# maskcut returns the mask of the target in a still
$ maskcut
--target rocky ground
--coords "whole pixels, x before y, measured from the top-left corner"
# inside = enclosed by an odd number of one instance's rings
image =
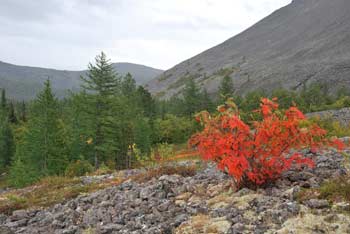
[[[214,165],[209,164],[205,165],[192,177],[184,177],[177,175],[166,175],[150,180],[145,183],[139,183],[129,180],[119,185],[76,198],[43,210],[17,210],[10,216],[0,215],[0,234],[20,233],[87,234],[97,233],[144,234],[188,234],[209,233],[213,234],[226,233],[324,233],[350,233],[350,216],[343,212],[350,208],[348,203],[342,202],[332,204],[326,200],[314,199],[298,200],[298,194],[301,189],[317,187],[326,179],[345,174],[344,157],[334,151],[328,151],[318,155],[306,154],[314,158],[317,166],[313,169],[303,169],[303,171],[292,170],[284,174],[282,178],[274,184],[254,191],[245,188],[238,191],[234,191],[229,177],[216,169]]]
[[[313,117],[319,117],[325,119],[330,119],[338,122],[344,126],[346,127],[349,125],[350,121],[350,108],[341,108],[343,109],[335,110],[329,110],[317,112],[310,113],[306,115],[308,118]]]

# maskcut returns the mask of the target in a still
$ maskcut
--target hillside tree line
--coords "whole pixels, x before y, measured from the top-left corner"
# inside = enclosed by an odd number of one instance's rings
[[[258,108],[262,97],[278,97],[281,109],[287,108],[292,105],[296,105],[305,112],[339,108],[350,106],[349,90],[343,89],[333,96],[328,95],[327,88],[321,84],[314,84],[306,87],[300,92],[289,91],[282,88],[269,93],[262,90],[258,90],[248,93],[244,96],[235,95],[234,83],[231,77],[225,76],[221,82],[218,95],[214,96],[198,86],[194,79],[187,79],[182,93],[167,100],[161,100],[154,98],[143,86],[137,86],[135,81],[130,74],[121,76],[115,72],[105,54],[101,53],[96,58],[94,63],[89,64],[87,74],[82,77],[82,87],[80,93],[72,93],[63,100],[59,100],[53,93],[49,78],[45,83],[44,88],[33,101],[15,102],[7,99],[5,90],[2,90],[0,104],[0,172],[7,174],[11,185],[19,187],[33,183],[43,177],[57,175],[65,175],[74,168],[79,168],[79,173],[74,175],[103,167],[114,169],[120,169],[131,168],[138,165],[138,160],[148,160],[160,144],[184,144],[192,134],[201,128],[193,118],[196,113],[202,110],[214,111],[217,105],[232,97],[242,111],[242,117],[248,120],[253,120],[254,116],[246,114]],[[136,147],[138,155],[134,152]]]

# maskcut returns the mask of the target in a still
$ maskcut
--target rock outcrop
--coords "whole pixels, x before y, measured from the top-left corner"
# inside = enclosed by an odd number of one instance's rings
[[[65,234],[111,233],[130,234],[172,234],[188,234],[209,233],[213,234],[256,233],[350,233],[350,217],[335,211],[340,207],[346,207],[350,204],[330,204],[327,200],[309,199],[299,202],[297,195],[302,188],[317,188],[325,180],[346,173],[343,156],[335,151],[329,150],[318,154],[304,153],[309,157],[314,158],[316,165],[314,169],[305,168],[301,171],[293,169],[285,173],[281,179],[266,187],[255,190],[245,188],[235,191],[228,176],[217,170],[213,164],[205,164],[194,176],[184,177],[177,175],[164,175],[141,184],[130,180],[119,185],[76,198],[43,210],[17,210],[10,216],[0,215],[0,233],[16,233],[37,234],[42,233]]]
[[[329,110],[317,112],[315,112],[307,114],[307,117],[319,117],[325,119],[331,119],[338,122],[344,126],[348,126],[350,123],[350,108],[341,108],[343,109],[335,110]]]

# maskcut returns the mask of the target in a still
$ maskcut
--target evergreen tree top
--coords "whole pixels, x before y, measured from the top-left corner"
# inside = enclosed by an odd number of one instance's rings
[[[109,59],[107,57],[103,51],[101,54],[96,56],[95,60],[95,64],[90,63],[88,67],[89,69],[88,73],[87,73],[86,77],[81,77],[84,83],[82,86],[86,90],[99,93],[100,95],[105,96],[112,95],[115,91],[115,89],[118,85],[118,78]]]
[[[221,82],[219,87],[219,91],[220,97],[224,100],[228,99],[227,98],[232,96],[234,92],[233,80],[232,79],[230,76],[224,76]]]
[[[0,104],[2,109],[5,110],[7,106],[6,89],[5,91],[5,89],[1,89],[1,102]]]

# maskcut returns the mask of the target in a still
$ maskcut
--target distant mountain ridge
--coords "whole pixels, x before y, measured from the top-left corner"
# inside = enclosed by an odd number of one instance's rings
[[[48,78],[51,80],[53,89],[57,96],[62,97],[66,95],[68,90],[76,91],[79,90],[81,82],[80,76],[86,74],[86,70],[80,71],[74,71],[60,70],[45,68],[22,66],[15,65],[3,62],[0,61],[0,88],[5,88],[9,97],[13,99],[22,100],[26,100],[33,99],[43,86],[43,82]],[[113,63],[113,66],[119,75],[124,75],[129,72],[134,78],[139,86],[143,84],[162,73],[162,70],[157,69],[138,64],[128,63]]]
[[[228,75],[233,78],[237,94],[244,94],[251,90],[260,89],[270,90],[281,87],[300,91],[304,84],[309,84],[315,82],[325,82],[329,84],[331,93],[339,87],[350,87],[350,0],[294,0],[292,3],[276,11],[240,34],[179,64],[168,70],[155,79],[147,83],[147,88],[155,95],[165,98],[178,94],[183,88],[186,79],[194,78],[197,83],[212,93],[216,93],[220,82],[223,76]]]

